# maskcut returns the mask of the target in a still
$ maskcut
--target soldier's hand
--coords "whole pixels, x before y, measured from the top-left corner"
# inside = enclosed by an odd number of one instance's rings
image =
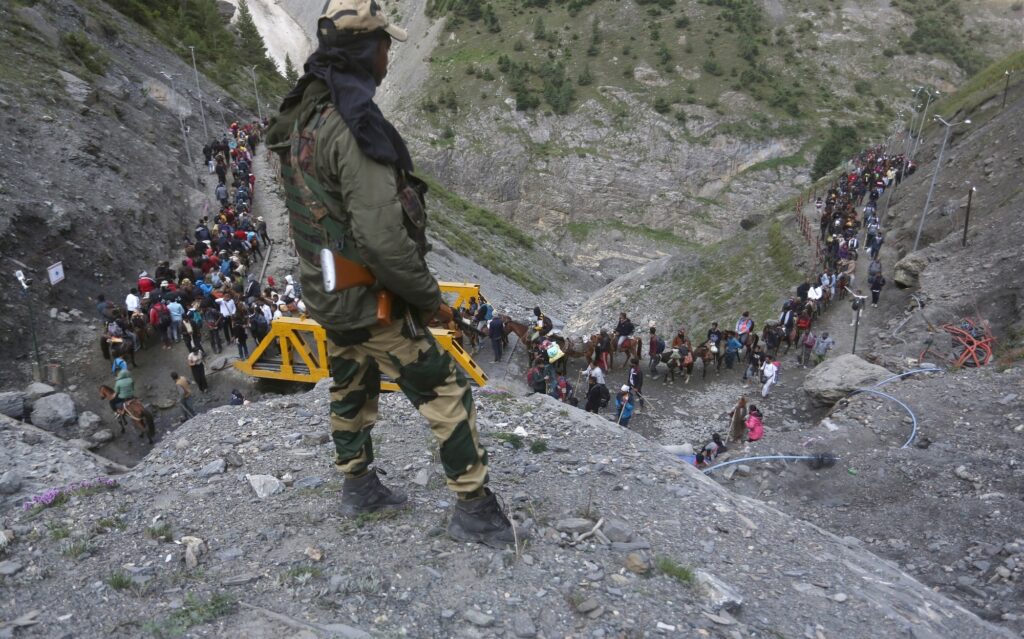
[[[424,311],[422,317],[424,324],[428,325],[436,321],[443,325],[446,325],[453,320],[453,313],[451,308],[447,304],[441,303],[441,305],[436,309],[432,311]]]

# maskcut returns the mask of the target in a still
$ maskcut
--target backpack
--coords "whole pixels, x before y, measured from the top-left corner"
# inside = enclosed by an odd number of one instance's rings
[[[602,384],[598,384],[599,389],[600,405],[603,409],[603,407],[607,407],[610,401],[610,393],[606,385]]]
[[[853,311],[859,311],[863,308],[864,300],[859,298],[855,298],[851,305]]]
[[[252,327],[262,332],[267,330],[268,326],[266,318],[262,310],[257,309],[257,310],[252,316],[251,323]]]
[[[166,305],[161,304],[157,307],[158,313],[159,323],[159,327],[163,329],[167,328],[171,322],[171,318],[170,313]]]
[[[808,332],[803,340],[803,344],[806,348],[811,349],[815,346],[817,340],[813,334],[813,333]]]
[[[801,330],[805,330],[809,328],[811,324],[811,321],[809,317],[801,316],[796,323],[797,328]]]
[[[660,354],[664,352],[666,348],[666,343],[664,339],[658,336],[658,339],[656,349],[656,354]]]

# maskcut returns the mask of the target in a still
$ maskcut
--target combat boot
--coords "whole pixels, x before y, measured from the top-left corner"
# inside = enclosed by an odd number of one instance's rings
[[[364,513],[375,512],[382,509],[393,509],[401,507],[407,501],[407,497],[402,491],[393,491],[381,483],[378,474],[383,472],[376,469],[369,469],[366,473],[359,477],[354,478],[346,476],[342,489],[342,500],[341,513],[346,516],[354,516]]]
[[[499,504],[496,494],[484,487],[485,495],[474,499],[465,500],[461,499],[456,502],[447,530],[452,539],[463,542],[479,542],[496,549],[501,549],[515,544],[516,539],[513,529],[513,525]]]

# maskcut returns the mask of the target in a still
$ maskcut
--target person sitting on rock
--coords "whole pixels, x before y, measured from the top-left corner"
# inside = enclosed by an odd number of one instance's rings
[[[763,417],[761,413],[755,405],[750,405],[745,424],[747,431],[747,442],[754,442],[762,439],[764,434]]]

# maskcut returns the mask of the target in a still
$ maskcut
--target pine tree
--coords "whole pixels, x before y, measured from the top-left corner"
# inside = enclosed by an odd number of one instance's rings
[[[285,61],[285,77],[289,85],[295,86],[299,78],[299,75],[289,55],[286,52]]]
[[[276,65],[269,58],[264,41],[254,22],[246,0],[240,0],[238,6],[238,18],[236,24],[239,40],[239,48],[244,58],[251,64],[256,64],[260,70],[266,73],[277,73]]]

